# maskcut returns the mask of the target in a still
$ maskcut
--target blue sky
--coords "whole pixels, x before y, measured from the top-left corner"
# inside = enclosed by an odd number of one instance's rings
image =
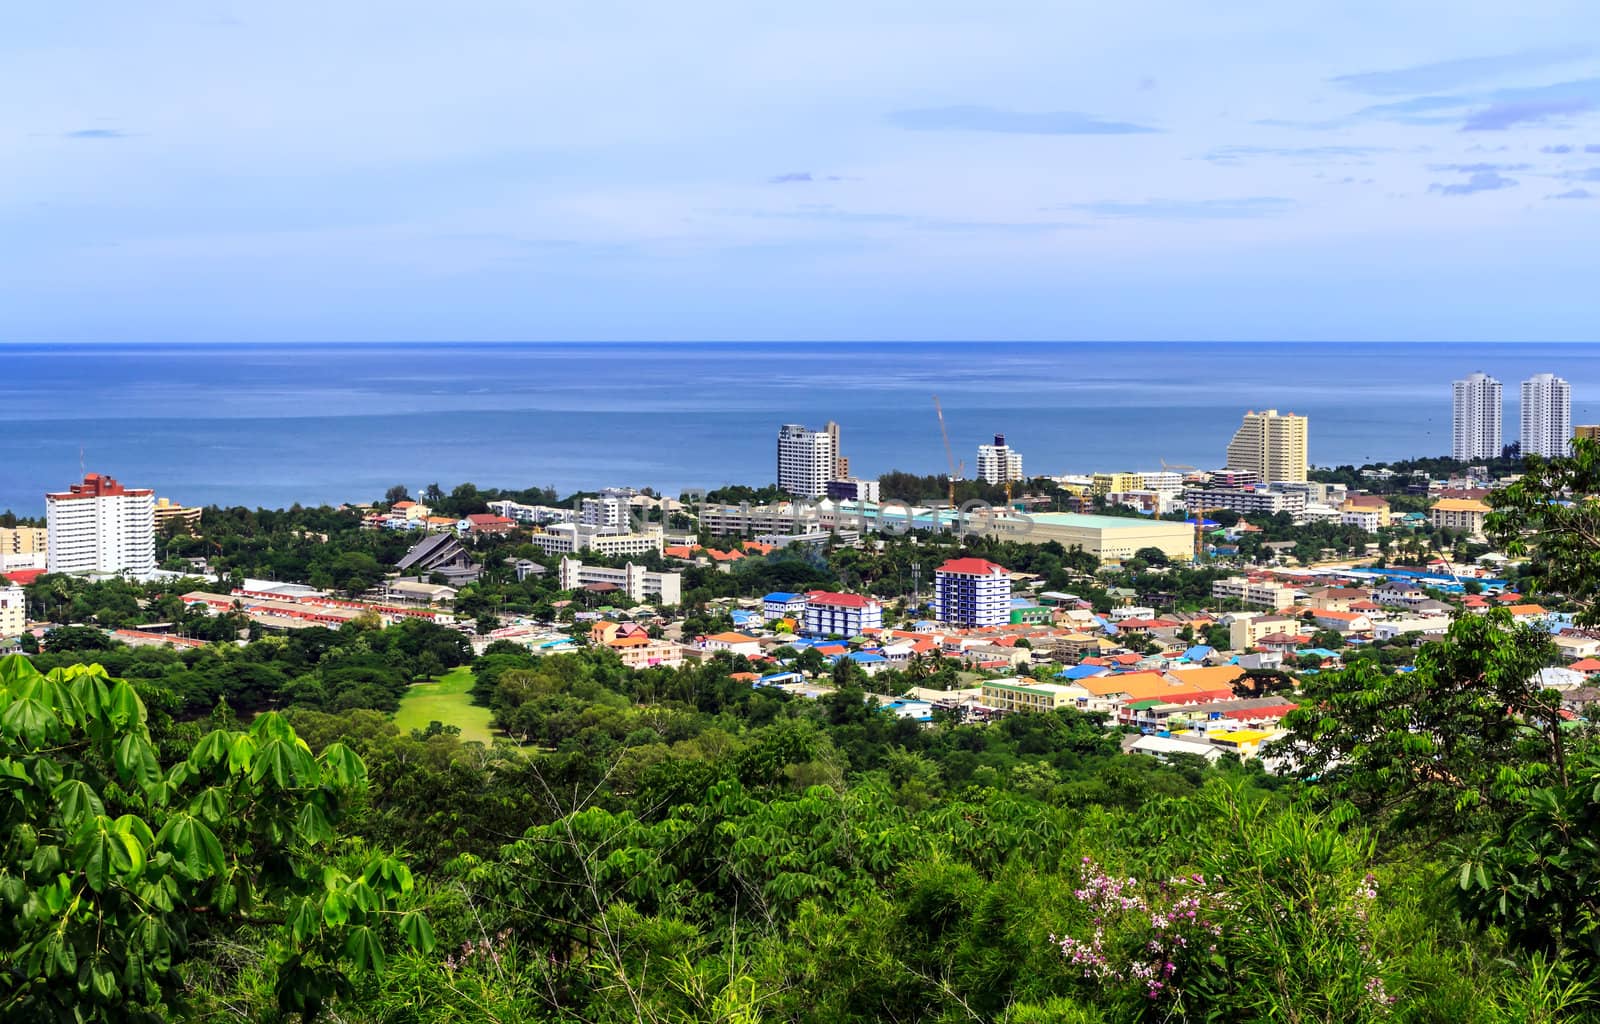
[[[746,338],[1595,340],[1600,311],[1600,9],[1591,0],[1504,2],[1064,2],[550,3],[516,0],[272,3],[77,0],[74,4],[13,4],[0,32],[0,341]]]

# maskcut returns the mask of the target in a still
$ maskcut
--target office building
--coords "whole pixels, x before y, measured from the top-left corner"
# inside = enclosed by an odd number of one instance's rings
[[[977,465],[977,477],[987,483],[996,485],[1023,480],[1022,456],[1008,446],[1004,434],[995,434],[993,440],[993,444],[978,446]]]
[[[962,628],[974,628],[1008,623],[1010,617],[1011,583],[1009,570],[981,558],[967,557],[948,560],[935,570],[933,611],[936,618],[950,625]]]
[[[1259,412],[1251,411],[1246,413],[1242,424],[1227,447],[1227,465],[1229,469],[1253,472],[1262,483],[1306,481],[1308,465],[1308,418],[1290,413],[1280,415],[1274,408]]]
[[[1550,373],[1543,373],[1525,380],[1521,385],[1520,436],[1521,452],[1524,456],[1536,454],[1548,458],[1560,457],[1569,454],[1572,434],[1570,422],[1570,387],[1567,381]]]
[[[1453,382],[1452,457],[1458,461],[1499,457],[1502,450],[1502,383],[1481,372],[1475,372],[1464,379]]]
[[[838,473],[838,430],[836,424],[831,424],[829,429],[814,431],[798,424],[785,424],[780,428],[777,447],[777,483],[782,490],[799,497],[816,498],[825,497],[829,480],[841,478]]]
[[[155,569],[154,495],[150,489],[127,489],[112,477],[90,472],[81,483],[72,484],[67,492],[46,493],[47,528],[50,539],[46,568],[52,573],[115,573],[148,574]]]
[[[807,592],[804,620],[804,633],[818,637],[838,636],[847,638],[856,636],[869,629],[882,628],[882,604],[875,599],[860,595],[817,591]]]

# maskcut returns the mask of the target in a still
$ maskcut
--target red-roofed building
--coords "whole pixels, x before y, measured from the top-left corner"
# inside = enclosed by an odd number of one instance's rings
[[[866,631],[882,629],[882,604],[875,599],[859,595],[810,590],[806,595],[806,604],[803,631],[811,636],[834,636],[853,637]]]
[[[30,585],[47,572],[45,569],[12,569],[0,573],[0,577],[18,586],[26,586]]]
[[[472,514],[465,517],[469,525],[469,532],[476,534],[503,534],[512,532],[516,527],[516,522],[508,517],[489,514]]]
[[[1600,673],[1600,659],[1590,658],[1586,658],[1570,663],[1567,667],[1572,670],[1586,674]]]
[[[1011,583],[1009,571],[1003,567],[980,558],[964,557],[949,560],[935,570],[934,614],[944,622],[961,628],[974,628],[1007,623],[1010,617]]]

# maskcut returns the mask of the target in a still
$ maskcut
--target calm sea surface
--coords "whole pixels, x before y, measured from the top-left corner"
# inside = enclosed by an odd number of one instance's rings
[[[976,446],[1003,431],[1030,473],[1159,468],[1160,462],[1216,467],[1243,411],[1268,407],[1309,415],[1312,463],[1337,464],[1449,452],[1450,379],[1481,368],[1506,383],[1505,441],[1517,437],[1517,381],[1538,372],[1555,372],[1573,385],[1573,422],[1600,422],[1600,345],[1065,343],[1061,344],[631,343],[606,345],[94,346],[0,348],[0,508],[40,516],[44,493],[78,478],[81,449],[86,467],[188,503],[279,506],[376,499],[394,483],[519,487],[552,485],[561,492],[611,485],[651,486],[673,494],[680,487],[772,482],[776,430],[783,422],[841,423],[843,448],[859,477],[894,469],[933,473],[946,465],[930,395],[940,395],[957,455],[972,470]]]

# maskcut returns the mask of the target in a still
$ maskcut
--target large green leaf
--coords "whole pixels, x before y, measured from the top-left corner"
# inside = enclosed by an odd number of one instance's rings
[[[0,714],[0,734],[8,738],[22,740],[30,747],[39,747],[46,738],[59,730],[60,722],[55,713],[40,699],[33,697],[20,697],[9,704]]]
[[[344,952],[358,971],[369,971],[375,975],[383,973],[385,963],[384,954],[376,934],[369,926],[360,926],[351,930],[344,944]]]
[[[69,828],[74,828],[85,818],[104,814],[104,806],[98,793],[85,782],[79,779],[69,779],[62,782],[53,789],[51,795],[56,803],[62,824]]]
[[[177,866],[185,876],[194,879],[204,879],[221,875],[224,869],[223,851],[215,835],[205,824],[185,813],[174,815],[156,837],[157,845],[171,853]]]

